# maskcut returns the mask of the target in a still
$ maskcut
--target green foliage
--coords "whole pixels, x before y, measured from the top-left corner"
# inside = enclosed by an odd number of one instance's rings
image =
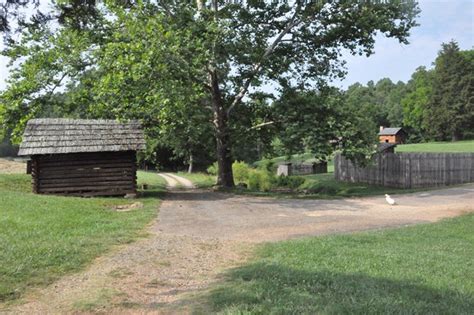
[[[469,314],[474,306],[474,270],[469,262],[474,261],[474,235],[471,231],[474,223],[474,215],[470,214],[436,223],[381,231],[334,236],[314,237],[305,239],[265,244],[258,249],[254,258],[245,265],[229,271],[223,284],[211,291],[208,296],[213,312],[225,314],[359,314],[406,313],[428,314],[432,313],[455,314]]]
[[[31,178],[26,175],[0,175],[0,301],[11,300],[19,297],[29,288],[40,285],[48,285],[63,275],[83,268],[95,258],[103,254],[114,245],[127,243],[132,241],[143,234],[142,229],[156,214],[156,209],[159,203],[159,196],[165,191],[163,179],[152,173],[138,172],[138,184],[146,183],[150,186],[139,201],[145,204],[143,208],[128,212],[118,212],[113,209],[114,206],[135,202],[121,198],[81,198],[38,195],[31,193]]]
[[[474,103],[472,97],[474,93],[474,85],[472,84],[474,77],[474,61],[470,58],[468,53],[461,53],[457,44],[454,40],[450,42],[442,44],[442,48],[439,52],[435,64],[433,80],[433,92],[424,114],[426,129],[433,138],[437,140],[460,140],[465,132],[474,130]]]
[[[258,168],[260,169],[267,172],[275,172],[277,167],[274,161],[270,159],[264,159],[259,163]]]
[[[279,100],[273,104],[273,108],[278,124],[277,128],[278,132],[277,136],[285,150],[286,155],[307,151],[313,153],[317,159],[325,159],[331,154],[334,148],[329,141],[339,138],[340,126],[339,122],[343,123],[339,94],[333,89],[323,89],[319,91],[308,92],[300,91],[293,89],[286,89]]]
[[[278,138],[286,149],[286,155],[291,155],[295,153],[310,152],[317,161],[324,161],[329,160],[335,150],[341,151],[344,156],[361,163],[371,156],[374,150],[377,129],[366,114],[360,110],[360,105],[348,102],[346,97],[335,89],[329,88],[321,88],[317,91],[306,92],[293,89],[286,89],[281,98],[273,104],[275,114],[277,122]]]
[[[265,170],[254,169],[249,172],[248,177],[248,188],[251,190],[258,191],[267,192],[271,190],[276,187],[275,176],[273,173]]]
[[[234,177],[236,183],[244,183],[248,180],[251,169],[249,165],[244,162],[240,161],[235,161],[232,166]]]
[[[206,171],[207,171],[208,174],[213,175],[217,175],[218,169],[218,167],[217,162],[214,162],[213,164],[208,167]]]
[[[428,71],[425,67],[419,67],[412,75],[411,79],[407,84],[407,89],[408,91],[401,101],[403,109],[403,124],[408,132],[409,136],[412,141],[421,140],[425,139],[426,137],[425,133],[426,127],[424,123],[425,112],[432,94],[432,82],[433,72],[432,70]]]
[[[424,141],[432,139],[439,140],[457,139],[474,136],[474,113],[474,107],[471,97],[473,93],[472,76],[474,65],[473,51],[460,51],[455,41],[447,44],[442,44],[442,48],[436,61],[434,69],[428,70],[424,67],[419,67],[412,75],[410,81],[406,84],[399,82],[395,84],[389,79],[381,79],[375,84],[371,81],[365,86],[358,83],[349,87],[345,93],[345,108],[352,113],[358,113],[358,117],[367,117],[357,124],[363,128],[369,126],[373,128],[380,126],[403,127],[408,133],[410,142]]]
[[[162,144],[170,146],[176,155],[188,161],[197,152],[210,151],[218,145],[222,148],[214,153],[227,162],[221,166],[229,167],[231,159],[261,158],[268,149],[272,138],[271,129],[252,127],[269,122],[268,107],[265,100],[248,91],[257,92],[267,83],[284,86],[295,83],[301,86],[310,82],[320,85],[327,80],[344,75],[340,52],[343,48],[354,54],[372,54],[377,31],[405,43],[419,11],[416,2],[365,2],[355,5],[349,2],[300,2],[290,5],[286,2],[270,1],[251,1],[243,5],[227,1],[216,2],[216,7],[205,1],[201,7],[192,2],[131,2],[126,5],[113,1],[85,3],[60,1],[52,3],[44,19],[36,19],[20,28],[19,41],[8,41],[3,54],[18,65],[11,72],[7,88],[0,97],[0,121],[2,129],[12,128],[17,143],[27,119],[53,114],[64,117],[138,119],[142,121],[149,139],[158,138]],[[232,185],[231,176],[232,170],[219,170],[218,179],[227,181],[219,184]],[[143,157],[155,159],[151,153]],[[57,18],[59,23],[48,22]],[[239,150],[232,156],[232,149]]]

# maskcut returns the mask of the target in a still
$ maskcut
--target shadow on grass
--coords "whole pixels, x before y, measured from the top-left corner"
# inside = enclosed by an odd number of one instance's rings
[[[167,193],[166,190],[162,189],[158,189],[158,190],[153,189],[151,190],[140,190],[139,193],[139,198],[146,199],[164,199]]]
[[[408,281],[401,281],[372,277],[361,274],[343,274],[339,273],[302,271],[270,264],[256,263],[235,269],[226,274],[226,281],[203,298],[208,302],[212,311],[227,313],[256,313],[289,314],[293,313],[313,314],[317,313],[338,314],[410,313],[465,314],[471,313],[474,308],[474,296],[461,293],[457,291],[435,289]]]

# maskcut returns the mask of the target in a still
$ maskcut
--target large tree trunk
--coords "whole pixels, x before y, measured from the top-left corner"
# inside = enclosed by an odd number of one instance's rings
[[[234,187],[234,182],[232,168],[231,141],[228,129],[228,117],[227,112],[224,107],[222,97],[218,83],[218,80],[216,71],[212,71],[210,77],[212,101],[212,106],[214,114],[214,123],[217,146],[217,161],[218,165],[217,184],[218,186],[227,187]]]

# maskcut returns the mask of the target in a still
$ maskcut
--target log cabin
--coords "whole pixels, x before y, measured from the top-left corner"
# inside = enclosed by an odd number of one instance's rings
[[[111,196],[136,195],[136,152],[145,149],[145,141],[140,122],[132,121],[124,123],[113,120],[53,119],[32,119],[27,123],[18,155],[30,157],[30,170],[32,178],[32,189],[34,193],[43,194],[69,195],[80,196]]]

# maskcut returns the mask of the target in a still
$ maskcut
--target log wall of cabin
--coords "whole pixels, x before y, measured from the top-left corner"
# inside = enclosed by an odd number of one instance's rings
[[[38,155],[32,156],[31,168],[33,192],[41,194],[75,195],[80,196],[98,196],[135,194],[137,181],[136,174],[136,155],[135,151],[125,151],[122,152],[80,153],[45,155]]]

